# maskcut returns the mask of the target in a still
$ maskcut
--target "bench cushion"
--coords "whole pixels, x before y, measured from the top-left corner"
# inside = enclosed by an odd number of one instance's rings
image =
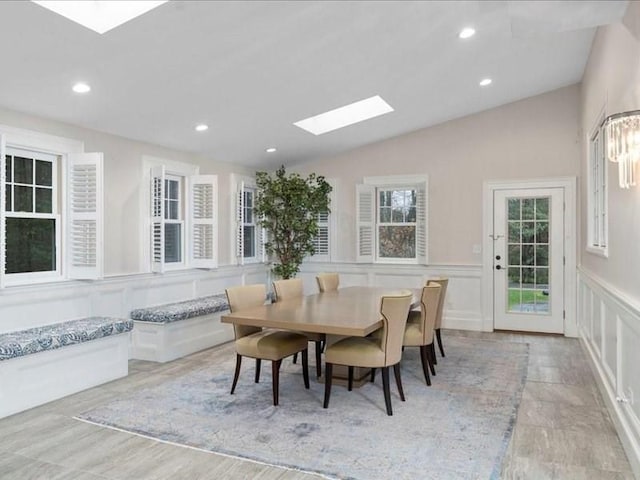
[[[24,330],[0,334],[0,361],[44,351],[57,349],[69,345],[77,344],[113,335],[129,332],[133,327],[133,320],[105,317],[90,317]]]
[[[133,310],[130,315],[133,320],[161,323],[168,323],[204,315],[225,311],[229,309],[228,303],[225,293],[216,295],[198,298],[186,301]]]

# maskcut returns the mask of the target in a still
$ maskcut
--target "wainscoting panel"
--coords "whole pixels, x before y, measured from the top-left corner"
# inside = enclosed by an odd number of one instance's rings
[[[412,265],[394,265],[343,263],[327,263],[312,262],[303,264],[299,277],[303,279],[306,294],[318,291],[315,276],[322,272],[339,272],[341,287],[352,286],[374,286],[387,287],[395,289],[404,288],[419,288],[429,279],[441,277],[449,277],[449,284],[445,301],[443,320],[443,327],[470,330],[482,330],[481,280],[482,270],[481,265],[432,265],[428,266]]]
[[[640,306],[635,299],[631,299],[588,271],[580,268],[578,275],[579,335],[589,354],[603,397],[616,426],[635,475],[640,478],[640,369]]]

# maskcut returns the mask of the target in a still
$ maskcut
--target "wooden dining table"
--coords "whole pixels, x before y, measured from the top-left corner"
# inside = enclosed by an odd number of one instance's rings
[[[293,299],[246,309],[221,316],[221,321],[225,323],[306,332],[323,333],[327,335],[327,343],[331,344],[346,336],[357,336],[364,337],[383,326],[380,311],[380,298],[384,295],[391,295],[409,291],[413,294],[412,309],[419,305],[422,289],[409,288],[405,289],[382,287],[347,287],[333,291],[309,295]],[[355,372],[354,386],[360,385],[369,369]],[[346,373],[334,368],[333,378],[339,382],[346,378]]]

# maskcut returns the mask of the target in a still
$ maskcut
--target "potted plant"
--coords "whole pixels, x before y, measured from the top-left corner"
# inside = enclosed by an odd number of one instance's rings
[[[318,214],[329,212],[329,195],[332,189],[323,176],[312,173],[305,179],[295,172],[287,175],[283,165],[272,175],[266,172],[256,172],[256,181],[257,191],[254,210],[261,226],[266,232],[265,250],[274,260],[272,272],[283,279],[295,277],[305,256],[314,254],[314,239],[318,232]]]

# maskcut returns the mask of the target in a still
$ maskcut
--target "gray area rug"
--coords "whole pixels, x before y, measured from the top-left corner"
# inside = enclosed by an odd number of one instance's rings
[[[380,374],[377,380],[351,392],[334,384],[329,409],[322,409],[323,385],[312,380],[310,390],[304,390],[300,366],[284,360],[280,380],[280,407],[272,407],[270,362],[263,362],[261,384],[253,384],[254,360],[245,359],[236,392],[232,397],[229,393],[233,373],[235,354],[223,363],[189,373],[154,387],[139,390],[125,397],[84,413],[76,418],[187,446],[324,475],[330,478],[367,480],[434,479],[497,479],[511,435],[527,372],[528,344],[497,342],[463,337],[445,336],[446,358],[439,360],[432,387],[425,386],[417,348],[406,349],[401,363],[406,402],[401,402],[392,379],[393,417],[386,416]]]

